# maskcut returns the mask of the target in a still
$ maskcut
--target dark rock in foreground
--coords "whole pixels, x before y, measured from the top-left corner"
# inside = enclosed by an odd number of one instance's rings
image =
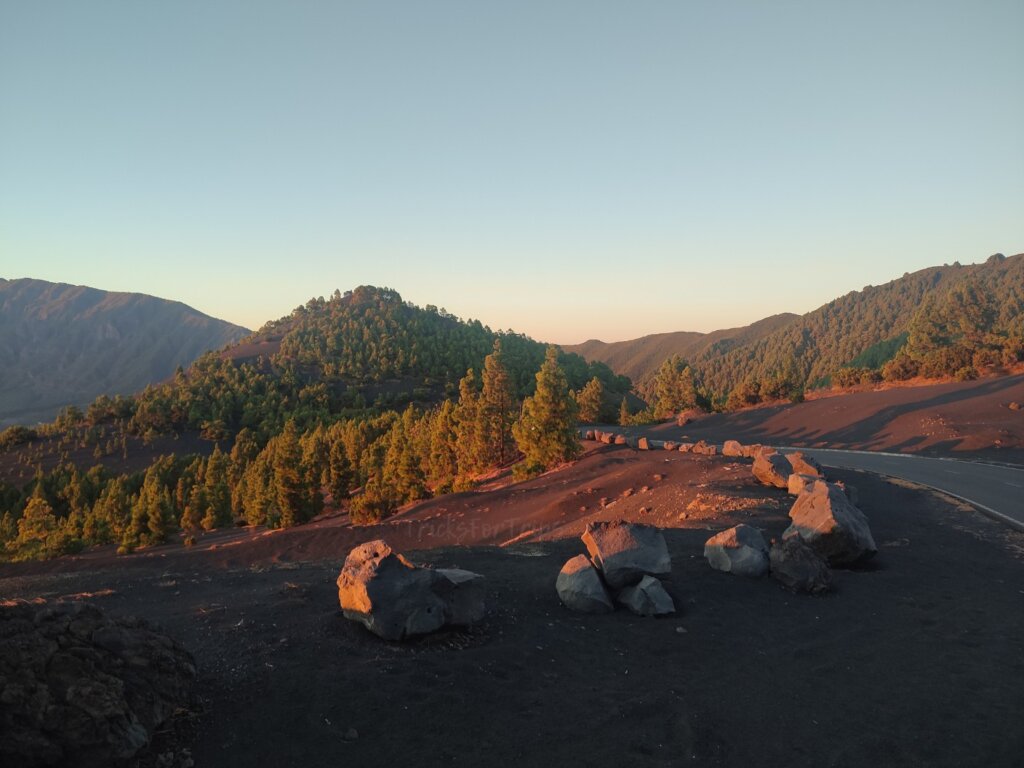
[[[581,554],[566,562],[556,580],[556,590],[562,603],[571,610],[583,613],[606,613],[614,611],[614,606],[596,569],[588,558]]]
[[[644,576],[637,585],[625,588],[618,593],[616,600],[637,615],[646,616],[657,616],[670,614],[675,612],[674,602],[659,580],[651,576]]]
[[[191,687],[196,674],[193,658],[185,649],[141,620],[108,618],[98,609],[84,603],[67,603],[50,606],[28,604],[0,607],[0,765],[22,767],[72,765],[84,768],[129,765],[177,710],[191,707]]]
[[[588,523],[582,538],[595,565],[602,573],[607,584],[614,590],[637,584],[646,574],[658,577],[671,575],[671,561],[664,537],[660,530],[653,526],[616,521]]]
[[[760,531],[756,528],[741,524],[721,532],[705,542],[704,555],[711,567],[718,570],[744,576],[757,577],[765,575],[769,568],[768,547]]]
[[[769,556],[770,560],[771,576],[791,591],[803,593],[820,594],[831,589],[832,575],[827,563],[799,537],[791,537],[772,545]]]
[[[854,506],[840,487],[834,484],[819,480],[806,486],[797,498],[789,514],[793,524],[782,535],[786,538],[798,535],[832,566],[850,564],[872,557],[878,550],[872,536],[867,519],[861,510]]]
[[[485,611],[484,578],[478,574],[463,570],[418,568],[388,546],[382,539],[359,545],[350,552],[338,577],[339,601],[345,617],[361,623],[372,632],[385,639],[398,640],[435,631],[446,625],[468,625],[484,617]]]

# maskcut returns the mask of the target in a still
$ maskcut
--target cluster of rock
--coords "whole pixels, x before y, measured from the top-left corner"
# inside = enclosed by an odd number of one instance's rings
[[[79,602],[52,605],[20,603],[0,608],[0,764],[14,766],[120,766],[130,764],[176,711],[192,707],[192,687],[196,672],[193,658],[184,648],[139,619],[111,619],[94,606]]]
[[[616,603],[639,615],[654,616],[675,613],[675,605],[660,580],[671,575],[671,561],[663,534],[654,526],[617,521],[588,523],[581,538],[590,555],[578,555],[565,563],[556,580],[556,590],[561,601],[570,610],[586,613],[606,613],[614,611]]]
[[[637,450],[663,450],[672,452],[693,453],[708,455],[718,455],[717,447],[709,444],[702,440],[695,443],[679,442],[642,437],[630,437],[619,433],[607,432],[599,430],[586,430],[582,432],[582,438],[607,444],[626,445]]]
[[[375,540],[355,547],[349,554],[337,579],[340,606],[345,617],[361,623],[373,633],[387,640],[396,641],[433,632],[445,626],[468,626],[482,619],[486,613],[484,576],[465,570],[416,567],[382,540]]]
[[[627,444],[627,437],[623,434],[598,430],[586,430],[583,435],[585,439],[599,442],[607,444],[615,444],[620,445]]]
[[[722,532],[706,541],[704,555],[713,569],[757,578],[769,573],[793,591],[816,593],[827,591],[832,583],[831,566],[851,565],[872,557],[877,551],[866,516],[854,504],[851,491],[840,484],[828,482],[820,465],[814,459],[799,452],[785,453],[759,446],[743,446],[735,441],[727,441],[722,452],[730,456],[754,455],[753,474],[762,484],[786,490],[797,497],[789,513],[791,524],[783,533],[781,540],[769,546],[758,529],[743,524]]]

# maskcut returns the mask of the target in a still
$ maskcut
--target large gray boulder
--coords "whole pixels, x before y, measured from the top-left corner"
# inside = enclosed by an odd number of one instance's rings
[[[601,571],[607,584],[615,590],[638,583],[645,575],[668,576],[671,572],[671,561],[663,534],[657,527],[647,525],[617,521],[588,523],[582,538],[594,563]]]
[[[828,591],[832,584],[832,574],[826,562],[797,535],[773,544],[769,553],[771,576],[793,592],[820,594]]]
[[[0,606],[0,766],[79,766],[83,768],[136,765],[154,734],[167,727],[175,713],[195,708],[192,688],[196,672],[192,656],[177,643],[142,620],[109,617],[95,607],[78,601],[51,605],[22,603]]]
[[[756,455],[752,470],[756,479],[764,485],[787,489],[789,476],[792,472],[792,467],[788,460],[781,454],[762,451]]]
[[[769,548],[760,531],[756,528],[742,524],[721,532],[708,540],[704,548],[704,555],[711,567],[717,570],[752,577],[761,577],[769,571]]]
[[[805,455],[801,452],[792,452],[785,455],[793,473],[801,474],[824,478],[824,472],[822,467],[813,457]]]
[[[467,571],[452,569],[438,571],[416,567],[381,540],[375,540],[356,547],[350,552],[338,577],[339,602],[346,618],[361,623],[372,632],[385,639],[395,641],[432,632],[447,624],[469,624],[482,618],[484,611],[483,577]]]
[[[744,453],[742,444],[735,440],[728,440],[723,443],[722,455],[729,457],[742,457]]]
[[[614,607],[600,576],[589,559],[581,554],[567,561],[556,578],[556,590],[562,603],[571,610],[583,613],[606,613],[614,611]]]
[[[433,590],[445,603],[445,625],[469,626],[483,619],[486,613],[486,579],[481,575],[467,570],[457,569],[436,569]]]
[[[670,614],[675,612],[674,602],[659,580],[651,576],[644,576],[638,584],[623,589],[617,594],[616,601],[638,615],[645,616],[657,616]]]
[[[783,533],[784,538],[798,535],[832,566],[850,564],[872,557],[877,550],[867,519],[861,510],[854,506],[840,487],[834,484],[819,480],[807,486],[797,498],[789,514],[793,524]]]

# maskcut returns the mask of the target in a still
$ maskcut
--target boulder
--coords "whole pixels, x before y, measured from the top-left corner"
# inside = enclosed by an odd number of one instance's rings
[[[692,451],[694,444],[692,443],[685,443],[685,442],[678,445],[678,451],[682,453],[688,453]]]
[[[637,446],[638,450],[651,450],[650,441],[645,437],[640,437],[637,442]]]
[[[92,605],[80,602],[49,604],[19,603],[0,607],[0,766],[64,766],[98,767],[137,765],[156,731],[171,729],[174,713],[198,708],[192,690],[196,672],[193,658],[183,647],[142,620],[109,617]]]
[[[595,430],[586,430],[583,436],[585,440],[591,441],[595,440]]]
[[[813,475],[793,473],[788,477],[788,494],[797,496],[810,484],[820,479]]]
[[[788,489],[788,479],[791,472],[791,466],[788,460],[781,454],[762,451],[755,458],[752,471],[757,480],[765,485]]]
[[[613,589],[618,589],[638,583],[645,575],[668,576],[671,572],[671,561],[663,534],[659,529],[653,526],[616,521],[588,523],[582,537],[595,566],[600,569],[607,584]]]
[[[773,544],[769,554],[771,575],[790,591],[814,594],[828,592],[832,584],[832,574],[826,562],[797,535]]]
[[[663,441],[662,448],[666,451],[676,451],[678,448],[678,443],[671,441]]]
[[[615,445],[623,445],[627,444],[627,436],[620,434],[615,434],[613,441]]]
[[[556,580],[556,590],[562,603],[571,610],[583,613],[606,613],[615,610],[612,602],[597,571],[589,559],[584,555],[578,555],[565,563]]]
[[[657,616],[670,614],[675,612],[674,602],[659,580],[651,576],[644,576],[638,584],[622,589],[616,597],[616,601],[638,615],[645,616]]]
[[[700,454],[704,454],[709,446],[704,440],[700,440],[692,446],[691,451],[693,453]]]
[[[743,446],[737,440],[727,440],[723,445],[722,452],[724,456],[733,457],[740,457],[744,456]]]
[[[356,547],[350,552],[338,577],[339,602],[346,618],[361,623],[372,632],[385,639],[395,641],[435,631],[447,624],[469,624],[483,617],[484,594],[483,577],[471,572],[454,569],[437,570],[416,567],[381,540],[375,540]]]
[[[601,443],[608,444],[612,444],[615,439],[615,434],[608,432],[600,432],[599,435],[600,435],[599,439]]]
[[[807,456],[801,452],[795,452],[784,455],[790,464],[793,473],[801,474],[824,478],[824,472],[822,467],[813,457]]]
[[[821,480],[808,485],[797,498],[789,513],[792,523],[784,534],[784,538],[798,535],[813,549],[833,566],[850,564],[872,557],[877,551],[867,520],[862,511],[853,505],[839,486]]]
[[[486,614],[486,581],[482,575],[464,569],[435,569],[434,592],[440,596],[445,604],[445,625],[468,626],[482,620]]]
[[[760,531],[756,528],[742,524],[721,532],[705,542],[704,555],[711,567],[718,570],[744,576],[757,577],[765,575],[769,569],[769,549]]]

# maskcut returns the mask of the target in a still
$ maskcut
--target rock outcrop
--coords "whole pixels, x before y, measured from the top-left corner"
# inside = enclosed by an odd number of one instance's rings
[[[638,583],[645,575],[668,576],[671,572],[671,561],[663,534],[654,526],[617,521],[588,523],[582,537],[595,566],[600,569],[607,584],[613,589],[618,589]]]
[[[808,485],[819,480],[819,478],[813,475],[793,473],[789,476],[787,489],[789,494],[796,496],[803,492]]]
[[[723,531],[709,539],[705,544],[704,555],[711,567],[718,570],[744,576],[757,577],[765,575],[769,569],[769,548],[760,531],[756,528],[742,524]]]
[[[622,589],[616,597],[616,601],[636,614],[643,616],[656,616],[667,615],[675,612],[674,602],[659,580],[651,576],[644,576],[638,584]]]
[[[339,601],[345,617],[361,623],[372,632],[385,639],[395,641],[435,631],[446,625],[468,625],[480,620],[485,613],[483,576],[471,572],[454,569],[417,568],[380,539],[356,547],[350,552],[338,577]]]
[[[769,555],[771,575],[790,591],[814,594],[820,594],[828,591],[832,584],[832,574],[826,562],[799,537],[791,537],[772,545]]]
[[[813,549],[831,565],[847,565],[872,557],[877,550],[867,519],[861,510],[854,506],[840,487],[834,484],[819,480],[807,486],[797,498],[789,514],[793,524],[783,533],[784,538],[799,536]]]
[[[762,484],[784,489],[788,489],[788,478],[792,471],[791,463],[781,454],[762,451],[756,455],[752,470],[755,477]]]
[[[729,457],[742,457],[744,454],[743,447],[737,440],[728,440],[723,444],[722,455]]]
[[[824,478],[824,472],[822,467],[813,457],[807,456],[801,452],[784,454],[791,467],[792,473],[801,474]]]
[[[581,554],[567,561],[556,578],[556,590],[562,603],[571,610],[583,613],[606,613],[614,611],[614,606],[597,570],[586,556]]]
[[[176,712],[193,707],[192,686],[196,674],[193,657],[184,648],[142,620],[109,618],[94,606],[77,602],[44,605],[22,603],[0,608],[0,765],[24,767],[70,765],[92,768],[132,765],[158,729],[164,727]]]

